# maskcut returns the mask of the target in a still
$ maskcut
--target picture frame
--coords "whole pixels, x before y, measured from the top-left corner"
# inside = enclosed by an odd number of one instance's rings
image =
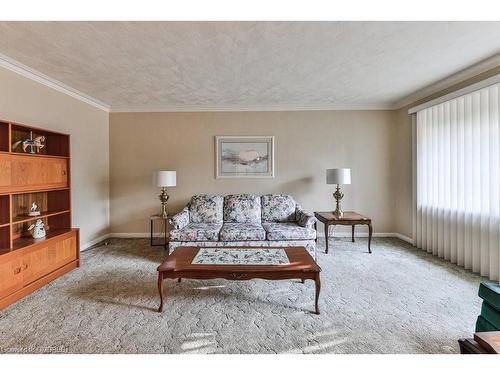
[[[215,136],[215,176],[217,179],[226,178],[274,178],[275,173],[274,168],[274,153],[275,149],[274,140],[274,136]]]

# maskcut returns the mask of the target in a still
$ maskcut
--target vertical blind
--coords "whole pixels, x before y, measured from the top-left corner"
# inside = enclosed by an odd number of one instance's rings
[[[499,280],[500,262],[500,153],[499,92],[500,84],[496,84],[425,109],[418,111],[416,117],[416,245],[428,252],[495,280]]]

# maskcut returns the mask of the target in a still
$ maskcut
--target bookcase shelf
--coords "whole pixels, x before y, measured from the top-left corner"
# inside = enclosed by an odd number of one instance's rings
[[[41,211],[39,216],[19,216],[13,217],[12,223],[14,224],[18,224],[25,223],[32,221],[36,221],[38,219],[44,219],[50,217],[68,213],[71,211],[67,210],[64,210],[66,211]]]
[[[27,295],[46,283],[40,280],[50,280],[66,272],[79,266],[79,231],[71,227],[70,150],[70,140],[69,135],[0,119],[0,277],[0,309]],[[28,228],[39,219],[43,221],[46,231],[46,236],[35,240]],[[22,141],[35,139],[43,136],[43,147],[23,150]],[[39,263],[47,264],[43,271],[34,276],[32,271],[24,276],[24,269],[36,269]],[[41,215],[29,216],[30,208],[35,202]],[[19,275],[20,264],[22,271]]]
[[[30,154],[34,156],[46,156],[69,157],[69,138],[67,135],[38,128],[32,127],[27,127],[23,125],[15,124],[11,124],[11,152],[24,154],[21,141],[32,138],[34,139],[40,136],[45,137],[44,147],[40,149],[37,154]]]
[[[0,121],[0,152],[8,152],[10,151],[9,140],[10,128],[10,124],[5,122]]]
[[[44,154],[32,154],[20,152],[12,152],[9,154],[16,155],[28,155],[31,157],[37,157],[52,158],[65,159],[69,159],[69,156],[60,156]]]
[[[12,223],[29,221],[44,216],[52,216],[56,214],[70,212],[70,192],[67,188],[60,190],[41,191],[29,192],[25,192],[12,195]],[[29,210],[33,202],[36,202],[41,213],[41,216],[33,217],[28,216]]]
[[[18,250],[35,244],[39,244],[51,239],[70,232],[72,231],[69,229],[54,229],[52,230],[48,230],[45,238],[41,239],[34,239],[31,237],[21,237],[13,241],[13,246],[12,251]]]
[[[4,226],[0,227],[0,254],[6,252],[10,251],[10,225],[6,225],[8,226]]]
[[[10,196],[8,195],[0,195],[0,226],[8,225],[10,221]]]

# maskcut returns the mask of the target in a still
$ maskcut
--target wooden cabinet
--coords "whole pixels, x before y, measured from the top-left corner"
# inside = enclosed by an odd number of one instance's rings
[[[11,182],[11,164],[10,155],[1,153],[0,156],[0,191],[5,191],[3,192],[10,190]]]
[[[79,266],[79,257],[78,230],[76,229],[69,232],[63,232],[60,234],[43,241],[38,242],[17,251],[12,251],[6,254],[0,255],[0,308],[4,307],[16,300],[32,292],[60,274],[60,270],[66,272]]]
[[[39,246],[33,246],[23,250],[22,259],[23,285],[27,285],[47,274],[73,261],[77,260],[76,247],[76,235],[72,235],[69,237],[64,237],[56,241],[52,240],[50,243]]]
[[[67,272],[79,266],[79,230],[71,228],[70,151],[69,135],[6,121],[0,120],[0,309],[6,307]],[[46,237],[39,239],[33,239],[28,227],[38,220],[42,220],[46,230]],[[28,215],[32,203],[36,203],[40,215],[34,217]],[[42,144],[32,145],[35,139],[43,139]]]
[[[26,285],[40,278],[53,270],[49,257],[49,246],[44,246],[42,247],[32,247],[25,250],[22,256],[22,260],[23,284]]]
[[[2,172],[0,172],[0,192],[15,191],[19,192],[23,191],[46,190],[51,189],[64,188],[68,186],[68,158],[32,156],[9,154],[0,154],[0,166],[2,166]]]
[[[52,267],[58,268],[76,259],[76,239],[75,235],[57,242],[49,248],[49,262]]]
[[[9,295],[22,288],[23,284],[22,263],[22,257],[15,253],[9,253],[11,254],[4,255],[0,257],[0,301],[5,297]]]

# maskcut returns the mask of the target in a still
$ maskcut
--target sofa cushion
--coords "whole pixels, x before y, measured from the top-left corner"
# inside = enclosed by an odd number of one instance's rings
[[[296,211],[296,203],[294,199],[290,195],[280,194],[270,194],[261,196],[262,222],[292,222],[296,220],[295,209]]]
[[[235,241],[258,240],[265,240],[266,236],[266,232],[260,223],[224,223],[222,228],[220,232],[220,241]]]
[[[170,239],[176,241],[217,241],[219,237],[219,232],[223,224],[192,223],[191,223],[181,229],[175,229],[170,231]]]
[[[223,220],[223,197],[219,195],[211,195],[207,194],[205,195],[196,195],[192,197],[191,202],[189,206],[190,222],[193,223],[218,223],[222,224]]]
[[[173,216],[171,217],[169,221],[173,228],[176,229],[181,229],[187,225],[189,224],[189,210],[186,206],[185,208]]]
[[[262,225],[267,233],[267,240],[299,240],[316,239],[316,231],[311,228],[302,227],[294,223],[263,223]]]
[[[314,214],[308,212],[303,210],[299,205],[297,205],[296,212],[296,220],[298,225],[304,227],[313,228],[314,224],[318,221],[317,220]]]
[[[235,194],[233,195],[228,195],[224,197],[224,222],[239,223],[261,223],[261,206],[260,197],[252,194]]]

